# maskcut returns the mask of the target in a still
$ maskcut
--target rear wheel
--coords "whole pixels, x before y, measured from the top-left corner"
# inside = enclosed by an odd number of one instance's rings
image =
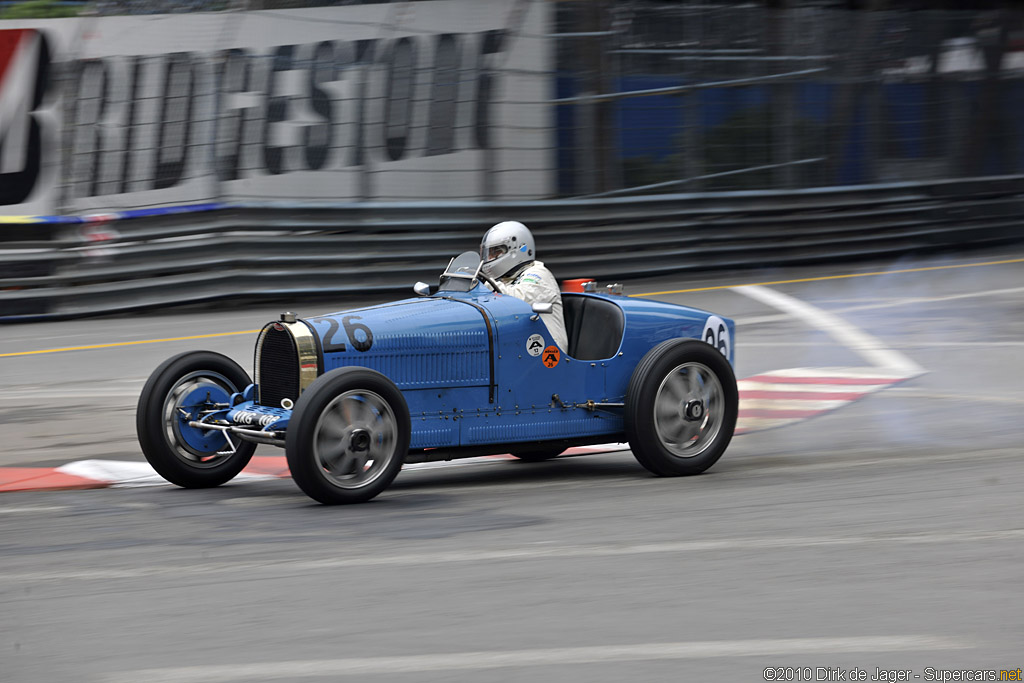
[[[625,411],[625,430],[632,450],[639,463],[657,476],[697,475],[709,468],[722,456],[732,437],[738,413],[738,390],[732,367],[720,352],[706,343],[695,340],[677,339],[664,342],[648,352],[634,371],[627,393]]]
[[[296,484],[310,497],[324,504],[342,504],[366,502],[385,490],[400,470],[410,441],[410,425],[408,409],[403,396],[394,384],[383,375],[373,370],[351,367],[338,369],[321,376],[300,396],[287,429],[286,452],[289,467]]]
[[[200,420],[206,412],[225,408],[232,394],[241,391],[251,383],[249,376],[237,363],[222,354],[206,351],[195,351],[181,354],[166,361],[155,370],[143,388],[137,407],[136,422],[138,439],[147,460],[159,474],[172,483],[185,488],[203,488],[221,485],[236,476],[251,459],[256,445],[228,437],[221,431],[189,427],[188,422]]]

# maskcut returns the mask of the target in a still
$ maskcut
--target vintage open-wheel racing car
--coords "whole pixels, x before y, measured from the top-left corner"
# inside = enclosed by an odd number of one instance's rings
[[[549,313],[551,304],[533,304],[498,293],[480,269],[479,254],[467,252],[451,260],[436,286],[417,283],[419,297],[302,320],[287,312],[260,331],[255,348],[255,381],[231,358],[209,351],[184,352],[157,367],[140,394],[136,419],[139,442],[148,461],[168,481],[187,488],[215,487],[232,479],[247,465],[258,443],[284,447],[292,478],[307,495],[324,504],[366,502],[391,484],[403,464],[508,452],[528,462],[553,458],[571,446],[627,441],[638,462],[659,476],[699,474],[714,464],[729,444],[737,420],[738,394],[734,371],[734,323],[727,318],[693,308],[612,293],[563,293],[568,348],[556,347],[540,315]]]

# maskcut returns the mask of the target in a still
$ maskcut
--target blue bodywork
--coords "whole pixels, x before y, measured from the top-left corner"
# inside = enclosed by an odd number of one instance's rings
[[[597,437],[612,441],[624,431],[621,407],[635,366],[653,346],[673,338],[700,338],[716,346],[733,362],[734,322],[708,312],[679,305],[610,294],[563,294],[570,349],[557,349],[543,321],[521,300],[478,285],[465,292],[451,291],[297,321],[313,331],[317,346],[319,375],[345,366],[361,366],[379,371],[397,385],[408,404],[411,420],[411,450],[562,440],[585,442]],[[230,399],[231,410],[209,417],[268,432],[286,429],[292,410],[257,403],[258,391],[251,387]]]

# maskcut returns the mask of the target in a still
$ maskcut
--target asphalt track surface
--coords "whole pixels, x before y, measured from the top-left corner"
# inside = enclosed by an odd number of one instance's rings
[[[737,319],[737,376],[745,377],[776,369],[817,365],[863,366],[866,360],[844,340],[732,289],[731,285],[804,279],[809,281],[767,285],[867,332],[927,373],[820,418],[776,430],[736,437],[723,459],[704,476],[670,479],[649,477],[628,452],[559,459],[544,463],[499,462],[402,473],[388,492],[366,505],[335,508],[314,505],[288,479],[234,484],[204,492],[159,488],[0,494],[0,680],[6,682],[237,681],[763,681],[768,667],[795,667],[771,676],[781,680],[838,680],[817,667],[865,670],[910,670],[907,680],[942,680],[947,670],[1015,670],[1024,665],[1023,414],[1024,248],[877,262],[629,282],[626,293],[717,287],[657,297],[707,308]],[[116,346],[120,343],[256,329],[283,309],[276,306],[228,312],[191,311],[0,328],[0,466],[56,465],[83,458],[141,460],[133,429],[134,404],[143,380],[161,360],[180,351],[208,347],[250,366],[254,334]],[[103,348],[23,355],[30,351],[92,345]],[[959,268],[945,266],[1014,260],[1018,262]],[[300,315],[333,310],[320,302]],[[821,279],[875,271],[891,274]]]

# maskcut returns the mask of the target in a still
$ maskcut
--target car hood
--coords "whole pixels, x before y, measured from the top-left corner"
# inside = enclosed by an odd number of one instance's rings
[[[346,366],[360,366],[379,370],[403,389],[439,386],[487,386],[491,380],[491,328],[486,312],[467,300],[432,297],[411,299],[305,319],[317,336],[323,359],[323,372]]]

